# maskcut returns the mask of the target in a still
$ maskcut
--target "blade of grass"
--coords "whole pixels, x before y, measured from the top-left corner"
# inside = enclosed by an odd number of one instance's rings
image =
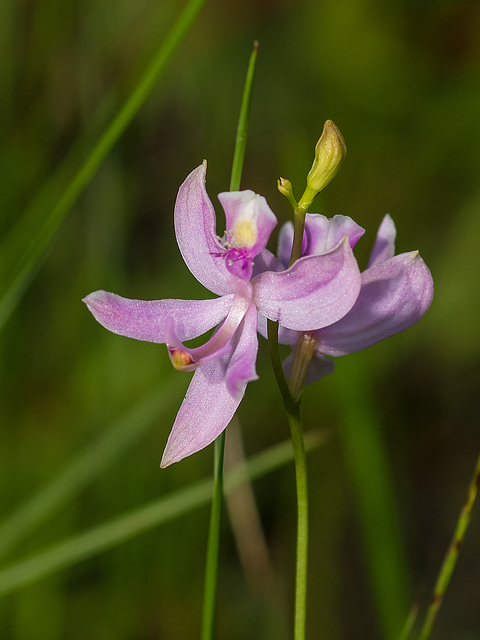
[[[419,640],[428,640],[432,632],[445,593],[450,581],[458,559],[458,555],[471,519],[472,511],[475,504],[480,484],[480,455],[477,460],[475,469],[468,488],[466,499],[459,516],[453,537],[441,567],[430,605],[428,609],[424,624],[420,633]]]
[[[368,382],[368,365],[362,353],[339,362],[337,373],[337,387],[342,414],[339,423],[342,443],[359,505],[359,512],[370,575],[383,637],[389,640],[399,638],[409,607],[407,566],[405,553],[400,534],[388,459],[382,439],[381,429]]]
[[[188,488],[177,491],[77,536],[60,543],[49,549],[6,568],[0,572],[0,596],[21,588],[54,572],[113,547],[161,524],[165,523],[208,503],[212,493],[212,480],[208,479],[197,483]],[[257,455],[225,474],[225,491],[228,492],[244,483],[267,474],[294,460],[291,441],[285,441]],[[325,444],[329,439],[329,433],[319,430],[305,434],[306,451],[311,451]]]
[[[67,214],[98,169],[107,155],[141,107],[150,93],[191,26],[206,0],[190,0],[167,36],[154,55],[150,64],[129,97],[88,156],[52,210],[45,214],[42,224],[31,237],[25,238],[17,233],[15,226],[0,247],[0,255],[10,257],[0,269],[0,328],[4,325],[33,278],[59,227]],[[21,219],[18,223],[20,230],[23,226]]]
[[[0,526],[0,557],[5,555],[17,544],[76,494],[92,482],[153,424],[158,423],[171,395],[181,391],[180,377],[174,377],[141,401],[123,416],[116,420],[104,430],[102,435],[73,460],[46,486],[29,500]]]
[[[223,473],[225,442],[225,429],[215,442],[214,483],[207,547],[201,639],[206,640],[211,640],[215,637],[217,593],[218,589],[218,563],[221,519],[223,496]],[[230,182],[230,191],[239,190],[242,172],[246,146],[246,142],[252,95],[253,81],[258,50],[258,43],[255,40],[249,62],[242,99],[238,124]]]

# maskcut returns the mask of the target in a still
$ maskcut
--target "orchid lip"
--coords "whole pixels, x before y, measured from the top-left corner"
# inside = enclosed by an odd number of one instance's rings
[[[220,327],[204,345],[194,348],[188,348],[177,338],[171,322],[167,331],[168,335],[167,346],[169,355],[174,368],[181,371],[193,371],[201,365],[221,357],[228,351],[230,342],[243,319],[251,303],[250,296],[236,295],[231,308],[227,316]]]

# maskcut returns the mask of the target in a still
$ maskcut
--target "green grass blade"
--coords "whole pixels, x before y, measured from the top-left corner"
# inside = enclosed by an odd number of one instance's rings
[[[241,189],[240,188],[245,152],[253,89],[253,82],[259,45],[257,41],[253,42],[253,50],[250,57],[244,88],[237,130],[229,190],[234,191]]]
[[[221,518],[223,498],[223,473],[225,442],[226,435],[224,430],[215,442],[214,484],[207,547],[201,636],[201,640],[211,640],[215,637],[218,579],[218,572]],[[240,189],[241,178],[246,147],[247,134],[252,96],[254,74],[258,50],[258,43],[254,42],[253,50],[250,57],[243,93],[236,138],[230,183],[230,192]]]
[[[0,572],[0,596],[21,588],[54,572],[109,549],[154,527],[165,523],[208,503],[211,497],[212,481],[208,479],[197,483],[187,489],[183,489],[121,516],[112,521],[63,542],[34,556],[6,568]],[[225,491],[230,491],[243,483],[267,474],[294,460],[291,441],[285,441],[259,454],[225,474]],[[329,436],[325,431],[316,431],[305,434],[305,445],[308,452],[328,442]]]
[[[457,563],[459,552],[462,546],[466,532],[470,523],[473,509],[476,501],[480,484],[480,455],[477,460],[474,472],[468,487],[466,499],[462,507],[456,526],[453,537],[444,559],[436,582],[432,599],[427,612],[424,624],[420,633],[419,640],[428,640],[433,630],[434,625],[446,591]]]
[[[190,0],[169,33],[156,52],[150,64],[129,97],[97,143],[64,192],[57,203],[49,213],[45,212],[43,222],[30,238],[22,240],[21,246],[17,246],[19,237],[15,226],[0,247],[0,255],[5,263],[0,269],[0,328],[4,325],[33,278],[57,231],[65,217],[96,172],[114,145],[142,106],[188,31],[206,0]],[[17,224],[22,228],[22,219]]]
[[[159,421],[171,395],[180,390],[180,377],[175,377],[169,382],[160,387],[136,405],[125,415],[115,421],[106,429],[96,442],[92,444],[66,466],[65,470],[58,474],[55,479],[25,504],[0,526],[0,557],[5,555],[18,543],[75,495],[92,482],[153,424]]]
[[[359,362],[364,354],[358,354],[355,358],[342,360],[338,365],[337,386],[342,414],[340,420],[342,443],[359,505],[359,512],[371,580],[383,637],[389,640],[399,638],[409,608],[409,594],[406,557],[400,534],[391,477],[378,419],[368,384],[368,362],[363,366]]]

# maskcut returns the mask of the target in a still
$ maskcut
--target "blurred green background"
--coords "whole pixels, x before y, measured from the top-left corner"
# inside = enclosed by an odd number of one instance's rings
[[[227,189],[243,82],[253,39],[260,42],[243,185],[264,194],[281,222],[289,219],[289,204],[275,189],[278,176],[290,179],[299,198],[324,119],[333,118],[347,140],[348,156],[339,175],[317,201],[318,213],[350,215],[368,231],[356,248],[360,263],[365,266],[379,222],[387,211],[396,221],[398,252],[418,249],[433,272],[436,289],[433,305],[419,325],[362,353],[337,360],[337,372],[304,392],[305,429],[328,428],[331,440],[309,456],[312,513],[308,637],[332,640],[383,639],[417,597],[425,605],[452,533],[480,447],[478,408],[480,359],[478,239],[480,235],[480,7],[479,1],[399,0],[245,0],[239,3],[209,0],[156,88],[68,216],[42,266],[0,334],[0,524],[70,465],[80,452],[92,450],[110,424],[159,392],[159,404],[140,428],[134,419],[130,444],[104,464],[78,492],[1,558],[2,567],[211,474],[212,447],[162,472],[157,465],[190,375],[173,372],[165,348],[114,336],[95,323],[80,299],[92,290],[105,289],[133,298],[209,297],[185,267],[175,244],[172,214],[176,191],[187,174],[207,157],[210,196]],[[136,83],[146,64],[185,4],[176,0],[41,0],[2,0],[0,4],[0,236],[5,239],[34,198],[48,186],[37,215],[45,217],[98,137]],[[1,598],[0,637],[4,640],[185,640],[199,637],[208,506],[203,507]],[[252,522],[224,517],[220,580],[219,639],[291,638],[296,507],[292,464],[253,482],[272,570],[255,574],[256,564],[241,564],[236,539]],[[480,639],[480,514],[475,512],[433,639]],[[250,385],[238,414],[247,456],[287,439],[288,430],[263,339],[258,362],[260,380]],[[25,242],[34,234],[39,217],[25,223]],[[394,530],[394,545],[384,538]]]

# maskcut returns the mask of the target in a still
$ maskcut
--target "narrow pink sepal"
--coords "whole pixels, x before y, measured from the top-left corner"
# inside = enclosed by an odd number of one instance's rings
[[[174,213],[176,237],[181,254],[188,268],[198,281],[211,291],[219,295],[230,293],[230,288],[228,284],[229,273],[225,265],[224,255],[225,251],[218,239],[216,232],[216,221],[214,207],[206,191],[206,170],[203,164],[190,173],[180,187],[176,200]]]
[[[202,300],[173,300],[169,299],[150,301],[130,299],[105,291],[97,291],[86,296],[83,300],[97,321],[103,326],[114,333],[139,340],[157,343],[167,343],[169,326],[173,328],[179,340],[188,340],[203,334],[223,320],[227,315],[232,305],[234,298],[233,294],[214,299]]]
[[[386,214],[383,219],[379,227],[374,245],[369,259],[368,268],[391,258],[395,255],[395,249],[396,229],[393,220],[389,214]]]

